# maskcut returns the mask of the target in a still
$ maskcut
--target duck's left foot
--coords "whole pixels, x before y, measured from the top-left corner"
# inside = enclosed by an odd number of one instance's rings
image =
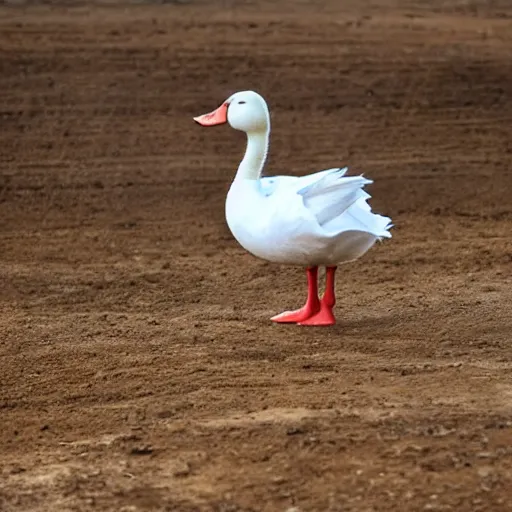
[[[311,326],[327,326],[336,324],[336,320],[331,307],[323,303],[322,302],[320,311],[306,319],[302,321],[298,322],[298,325]]]
[[[293,311],[287,311],[274,316],[270,320],[277,323],[300,323],[308,319],[316,314],[320,311],[320,306],[319,302],[307,305],[300,309]]]

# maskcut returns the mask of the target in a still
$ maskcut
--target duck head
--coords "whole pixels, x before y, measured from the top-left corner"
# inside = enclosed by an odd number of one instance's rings
[[[253,91],[242,91],[234,94],[215,110],[209,113],[193,118],[197,123],[206,127],[219,125],[227,123],[233,128],[248,133],[269,131],[269,111],[266,103],[262,96]]]

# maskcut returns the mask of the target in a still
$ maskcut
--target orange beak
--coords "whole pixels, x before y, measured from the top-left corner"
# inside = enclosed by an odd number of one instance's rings
[[[227,118],[228,104],[224,103],[219,107],[215,110],[209,113],[193,118],[197,123],[203,126],[213,126],[227,123]]]

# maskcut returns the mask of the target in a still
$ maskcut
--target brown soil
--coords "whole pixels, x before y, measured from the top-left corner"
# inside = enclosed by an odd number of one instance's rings
[[[505,2],[420,0],[239,2],[192,1],[81,7],[21,5],[0,8],[0,268],[2,281],[0,295],[0,511],[414,511],[418,510],[510,511],[512,496],[512,10]],[[235,90],[251,88],[262,92],[272,106],[273,135],[268,173],[302,174],[344,164],[376,181],[370,188],[374,210],[393,217],[393,238],[339,271],[337,325],[329,329],[273,325],[268,317],[304,301],[305,277],[303,270],[267,264],[245,253],[232,238],[224,222],[224,198],[244,147],[243,135],[226,128],[203,130],[194,124],[191,117],[211,110]]]

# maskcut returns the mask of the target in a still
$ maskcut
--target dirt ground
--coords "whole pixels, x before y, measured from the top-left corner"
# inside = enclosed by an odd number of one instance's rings
[[[14,1],[0,9],[0,510],[8,512],[127,511],[512,511],[512,8],[505,2],[419,1],[183,1],[139,4],[43,6]],[[272,324],[268,317],[304,302],[305,276],[301,269],[267,264],[244,252],[231,237],[224,219],[224,198],[244,148],[243,135],[226,127],[204,130],[194,124],[191,117],[211,110],[238,89],[258,89],[271,105],[273,128],[267,174],[302,174],[345,164],[373,179],[371,206],[394,220],[393,237],[339,271],[337,325],[326,329]]]

